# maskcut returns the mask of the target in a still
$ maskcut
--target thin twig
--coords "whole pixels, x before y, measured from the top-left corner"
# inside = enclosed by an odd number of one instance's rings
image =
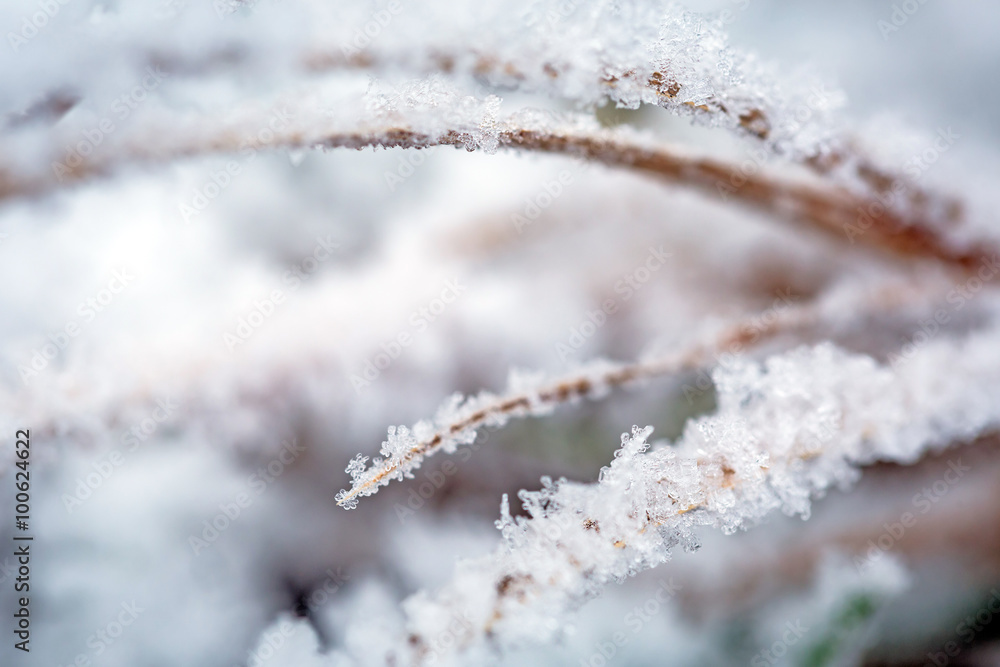
[[[835,184],[798,181],[773,173],[756,172],[747,176],[738,164],[715,159],[688,155],[666,146],[647,147],[620,133],[608,131],[558,130],[528,129],[508,121],[496,136],[498,147],[581,157],[610,166],[629,168],[714,195],[724,191],[723,200],[742,201],[780,219],[804,221],[837,237],[903,255],[931,258],[972,271],[999,251],[982,243],[957,248],[938,230],[951,223],[958,210],[951,210],[946,220],[933,220],[926,208],[901,212],[884,206],[877,198],[859,195]],[[479,146],[471,130],[449,130],[436,136],[396,126],[371,129],[308,135],[299,128],[277,133],[268,143],[250,140],[231,130],[222,130],[206,139],[176,142],[153,150],[137,142],[129,142],[121,152],[85,160],[56,178],[47,174],[31,177],[0,167],[0,199],[20,195],[36,195],[65,184],[80,182],[112,172],[113,168],[128,163],[156,163],[209,154],[234,152],[240,148],[355,148],[378,147],[425,148],[435,146],[451,146],[474,150]],[[868,218],[859,218],[859,210],[870,211]]]
[[[822,317],[822,306],[815,301],[775,314],[768,322],[758,315],[729,325],[710,342],[696,344],[681,352],[650,360],[621,365],[604,363],[597,367],[586,366],[570,375],[527,391],[513,391],[497,397],[487,396],[479,400],[474,399],[470,409],[460,410],[454,418],[437,426],[433,432],[420,439],[401,455],[381,462],[367,471],[350,490],[343,490],[338,495],[336,504],[353,506],[359,496],[370,495],[409,466],[438,451],[463,436],[474,436],[478,429],[488,424],[503,424],[511,419],[546,414],[554,408],[584,398],[599,398],[606,394],[608,390],[647,380],[705,367],[720,353],[734,350],[743,351],[758,347],[780,335],[815,324]],[[874,291],[873,295],[858,306],[851,316],[858,316],[876,309],[884,309],[926,294],[920,290],[888,286]]]

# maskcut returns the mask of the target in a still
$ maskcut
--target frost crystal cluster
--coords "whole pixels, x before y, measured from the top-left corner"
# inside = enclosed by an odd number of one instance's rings
[[[674,548],[698,549],[697,527],[709,526],[728,534],[754,526],[775,510],[809,519],[811,502],[833,488],[847,490],[858,477],[858,467],[876,461],[910,463],[927,452],[999,427],[1000,363],[994,351],[995,330],[962,343],[931,345],[904,372],[895,372],[865,356],[848,354],[829,344],[799,348],[759,363],[741,363],[713,375],[720,395],[717,413],[690,421],[678,442],[649,442],[653,429],[634,427],[594,485],[543,477],[541,490],[519,493],[527,515],[513,518],[505,495],[498,523],[504,542],[492,556],[460,565],[453,581],[432,598],[418,596],[407,603],[411,633],[408,647],[398,649],[400,659],[420,662],[431,649],[422,639],[446,633],[455,616],[470,621],[456,645],[463,650],[487,650],[490,643],[513,646],[550,640],[565,613],[600,593],[603,587],[668,561]],[[946,382],[929,390],[922,384],[927,375],[944,376],[960,370],[965,383]],[[970,390],[984,399],[977,405],[967,403]]]

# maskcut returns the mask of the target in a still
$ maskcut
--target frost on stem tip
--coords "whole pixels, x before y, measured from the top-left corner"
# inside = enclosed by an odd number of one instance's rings
[[[600,398],[608,392],[611,384],[620,383],[633,376],[626,366],[599,360],[585,365],[572,374],[551,380],[541,373],[511,372],[506,393],[498,395],[486,391],[466,398],[454,393],[438,410],[433,420],[422,420],[409,429],[403,426],[389,427],[387,440],[382,444],[381,457],[374,459],[370,468],[363,466],[367,459],[359,454],[345,470],[352,476],[352,488],[339,492],[336,498],[338,504],[349,509],[356,506],[358,498],[374,494],[379,488],[394,480],[413,477],[412,470],[418,468],[424,457],[440,451],[451,453],[460,445],[473,444],[481,427],[501,427],[514,418],[551,414],[557,404],[577,400],[584,396]]]

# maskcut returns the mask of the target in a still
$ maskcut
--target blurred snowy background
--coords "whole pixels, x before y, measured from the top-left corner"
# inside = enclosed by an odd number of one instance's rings
[[[713,409],[713,391],[697,372],[664,379],[482,434],[474,446],[428,460],[413,479],[395,483],[348,513],[334,504],[351,456],[376,453],[388,427],[430,417],[451,393],[502,389],[511,368],[557,373],[596,356],[626,361],[676,344],[703,325],[807,301],[848,277],[872,281],[903,270],[893,260],[770,220],[767,216],[619,169],[529,152],[481,153],[439,147],[426,150],[251,150],[117,169],[98,180],[0,201],[0,412],[4,437],[1,541],[13,544],[13,432],[28,427],[32,435],[31,655],[12,650],[14,549],[0,550],[4,665],[164,666],[378,664],[379,635],[397,633],[402,599],[448,582],[457,559],[493,550],[501,494],[537,488],[542,474],[593,482],[632,424],[653,424],[658,438],[676,438],[688,417]],[[562,627],[558,641],[494,656],[510,665],[1000,665],[1000,459],[995,438],[909,466],[876,465],[852,491],[818,500],[809,521],[781,516],[743,534],[704,533],[702,548],[605,590]],[[328,29],[337,45],[385,4],[316,8],[296,3],[119,2],[8,0],[0,11],[4,168],[22,173],[52,168],[28,163],[34,144],[65,127],[82,136],[108,117],[120,128],[166,109],[216,116],[294,99],[311,85],[391,89],[394,80],[360,69],[288,79],[287,53]],[[733,45],[789,72],[804,70],[846,95],[845,119],[865,137],[932,142],[941,127],[959,137],[920,180],[989,202],[1000,170],[999,6],[981,2],[689,0],[687,8],[720,16]],[[729,135],[647,105],[635,111],[602,106],[593,113],[606,125],[631,124],[701,152],[741,159],[750,149]],[[858,323],[806,333],[885,360],[926,315],[879,313],[878,336]],[[216,39],[236,47],[160,76],[120,58],[131,52],[209,54]],[[407,22],[433,10],[404,0],[375,42],[409,39]],[[494,89],[507,112],[523,107],[572,108],[544,95]],[[615,287],[645,264],[653,247],[670,253],[651,276],[629,292]],[[579,335],[589,313],[610,298],[620,307],[591,335]],[[461,22],[487,9],[435,2]],[[50,9],[53,15],[23,42],[25,18]],[[919,518],[901,539],[891,531],[907,509]],[[895,31],[884,28],[900,5],[917,7]],[[954,483],[940,484],[958,457],[969,469]],[[977,323],[971,308],[954,319],[958,330]],[[941,269],[929,263],[914,272],[935,278]],[[538,209],[522,231],[511,220]],[[554,181],[563,184],[557,197],[540,197]],[[928,488],[927,512],[914,498]]]

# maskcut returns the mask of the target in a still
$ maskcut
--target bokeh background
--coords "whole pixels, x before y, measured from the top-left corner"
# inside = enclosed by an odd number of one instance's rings
[[[0,654],[3,665],[272,665],[347,664],[397,619],[400,600],[446,582],[457,558],[486,554],[500,539],[494,526],[501,494],[537,488],[541,474],[593,481],[632,424],[653,424],[658,437],[676,438],[688,416],[712,409],[713,395],[696,374],[660,381],[481,435],[474,447],[430,460],[413,480],[391,486],[349,513],[334,505],[351,456],[376,452],[388,427],[430,416],[451,393],[503,388],[510,368],[556,372],[596,356],[627,360],[671,345],[702,324],[807,300],[845,274],[879,276],[890,270],[879,256],[804,233],[755,213],[625,172],[554,156],[473,153],[438,147],[415,155],[401,150],[267,151],[124,169],[96,182],[38,197],[0,201],[0,413],[5,441],[0,542],[11,545],[13,432],[28,427],[32,434],[32,653],[16,653],[6,628]],[[822,664],[824,642],[836,644],[836,664],[925,665],[952,640],[962,649],[947,664],[1000,665],[996,612],[968,640],[958,625],[1000,599],[1000,464],[996,443],[987,440],[960,454],[972,469],[876,567],[862,570],[853,563],[949,465],[946,455],[907,469],[877,465],[851,493],[831,492],[807,522],[780,517],[752,531],[729,537],[706,532],[702,549],[612,588],[586,606],[557,646],[527,647],[501,659],[510,664],[663,665]],[[862,135],[925,138],[948,126],[961,137],[926,175],[926,181],[988,201],[999,173],[1000,7],[980,1],[924,2],[896,32],[879,29],[901,2],[689,1],[691,10],[726,13],[731,43],[791,71],[804,67],[846,95],[846,118]],[[705,153],[738,157],[749,149],[733,138],[655,109],[619,110],[603,107],[594,112],[606,125],[632,124]],[[168,80],[152,97],[182,106],[202,97],[220,104],[235,95],[223,72],[196,87]],[[69,45],[52,30],[17,51],[0,46],[5,73]],[[672,258],[626,301],[614,286],[661,245]],[[620,299],[621,309],[579,347],[563,352],[589,311],[606,298]],[[901,338],[867,339],[864,329],[812,333],[883,357]],[[118,4],[71,0],[52,23],[91,21],[125,9]],[[560,177],[569,184],[522,234],[510,220]],[[203,211],[186,216],[183,209],[233,159],[240,170]],[[73,323],[80,331],[33,375],[21,370],[38,350]],[[7,627],[14,607],[12,548],[0,551],[0,591]],[[682,583],[681,591],[646,617],[629,616],[663,580]],[[365,366],[402,333],[413,340],[373,379]],[[4,35],[35,9],[35,2],[9,2],[1,12]],[[779,647],[789,622],[817,628],[794,646]],[[504,104],[561,108],[556,101],[503,92]],[[23,101],[20,79],[5,110],[9,130]],[[600,647],[619,631],[630,639],[607,657]],[[252,12],[294,12],[293,3],[261,3]],[[428,497],[415,500],[414,489],[442,477]],[[125,608],[135,611],[117,638],[114,624]],[[225,530],[206,527],[228,511]],[[156,11],[190,10],[161,3]]]

